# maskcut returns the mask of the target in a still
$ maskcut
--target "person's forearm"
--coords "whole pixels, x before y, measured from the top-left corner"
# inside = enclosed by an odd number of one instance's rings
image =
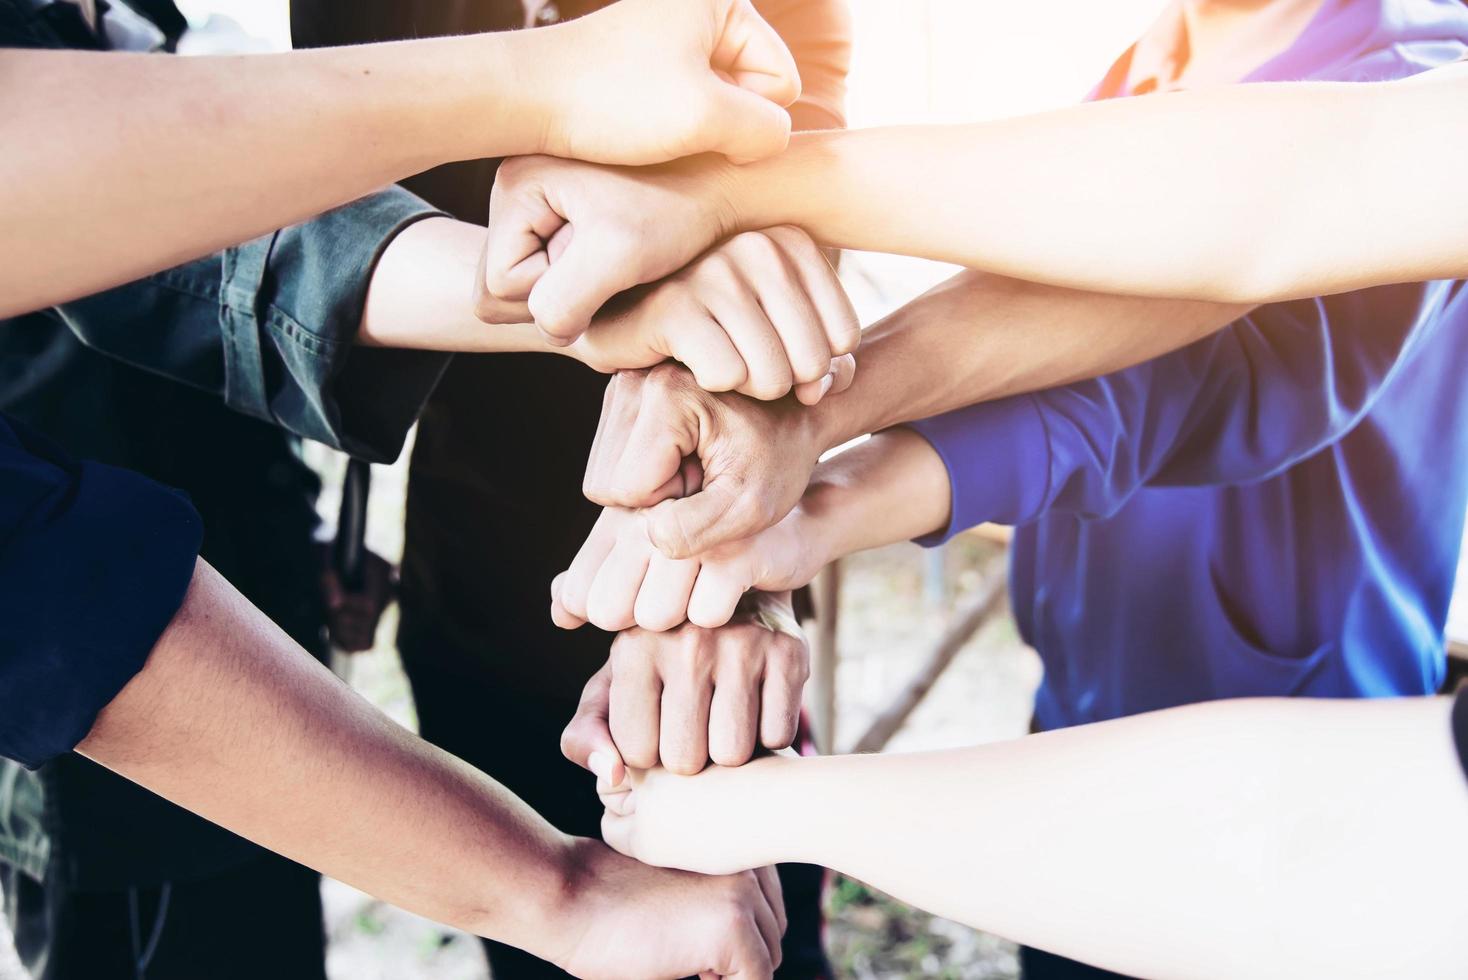
[[[909,429],[899,428],[884,432],[819,464],[808,488],[792,515],[809,547],[825,564],[857,552],[915,538],[947,526],[950,507],[949,474],[937,452],[926,439]]]
[[[470,352],[569,352],[567,348],[555,348],[544,341],[521,304],[499,303],[498,323],[487,323],[475,315],[473,286],[484,237],[484,227],[440,216],[415,222],[396,236],[384,249],[372,275],[357,341],[367,346]]]
[[[1121,369],[1178,348],[1229,323],[1250,309],[1244,305],[1099,294],[967,271],[938,286],[865,331],[857,356],[859,367],[852,386],[809,409],[823,448],[832,448],[862,434],[1004,396],[1055,386]]]
[[[1452,66],[1407,82],[1259,84],[1100,102],[1043,114],[977,124],[861,130],[797,135],[786,153],[746,168],[719,167],[736,226],[796,223],[826,245],[920,256],[1021,278],[1092,290],[1256,303],[1337,292],[1388,282],[1451,278],[1468,273],[1461,229],[1468,223],[1468,194],[1440,166],[1468,152],[1468,126],[1460,121],[1468,67]],[[1353,150],[1341,158],[1343,137]]]
[[[1130,975],[1179,977],[1460,976],[1461,936],[1468,919],[1460,896],[1468,855],[1440,845],[1468,827],[1468,790],[1452,746],[1446,700],[1421,699],[1387,702],[1237,701],[1185,708],[971,749],[919,754],[763,760],[722,775],[718,799],[746,852],[738,862],[809,861],[839,870],[934,913]]]
[[[163,796],[260,844],[412,911],[555,958],[573,926],[565,917],[580,844],[560,833],[488,777],[401,729],[330,675],[201,561],[185,604],[141,671],[105,710],[78,751]]]
[[[443,161],[537,151],[544,117],[525,38],[483,35],[271,55],[181,58],[115,53],[14,50],[0,51],[0,86],[6,109],[0,131],[0,213],[6,214],[6,233],[0,241],[6,288],[0,291],[0,317],[38,308],[123,283],[298,221]],[[117,105],[149,106],[147,114],[116,112]]]

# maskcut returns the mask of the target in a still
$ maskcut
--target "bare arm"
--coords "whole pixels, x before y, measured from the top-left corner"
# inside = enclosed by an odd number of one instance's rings
[[[1468,155],[1468,128],[1460,111],[1468,92],[1468,65],[1452,65],[1406,81],[1375,83],[1288,83],[1230,86],[1144,98],[1104,101],[1032,116],[964,126],[900,128],[797,136],[788,152],[746,170],[721,167],[736,225],[774,220],[801,225],[824,244],[923,256],[1020,278],[1092,290],[1256,303],[1340,292],[1384,283],[1458,277],[1468,273],[1468,194],[1441,163]]]
[[[588,497],[605,506],[648,507],[647,526],[653,542],[668,557],[685,558],[757,532],[779,521],[800,499],[821,454],[861,434],[987,400],[1108,372],[1161,354],[1222,327],[1247,310],[1245,306],[1106,295],[1033,284],[979,273],[964,273],[909,304],[866,332],[858,356],[860,367],[851,388],[831,394],[809,411],[786,402],[760,404],[738,396],[702,392],[680,368],[663,366],[646,373],[617,375],[611,384],[584,481]],[[683,459],[697,457],[703,469],[699,492],[669,500]]]
[[[458,37],[271,55],[187,58],[50,50],[0,50],[0,213],[6,214],[6,234],[0,242],[0,317],[40,308],[126,282],[303,219],[435,164],[472,157],[547,152],[611,162],[649,163],[711,148],[749,159],[783,148],[790,120],[780,106],[798,95],[798,82],[787,50],[744,0],[635,0],[575,22],[540,31]],[[739,83],[723,82],[715,67]]]
[[[1468,790],[1451,741],[1446,700],[1364,701],[1245,700],[1190,707],[970,749],[920,754],[760,760],[738,769],[713,769],[695,777],[633,774],[630,808],[616,795],[605,826],[607,839],[624,851],[656,863],[724,870],[775,860],[813,861],[842,871],[940,915],[1130,975],[1189,978],[1411,975],[1415,977],[1459,977],[1463,969],[1461,937],[1468,915],[1461,895],[1468,854],[1441,845],[1468,827]]]
[[[760,934],[775,924],[777,899],[766,900],[753,880],[661,876],[610,855],[598,843],[565,837],[491,779],[393,724],[306,655],[201,562],[184,605],[140,672],[103,712],[78,751],[171,800],[264,846],[412,910],[531,951],[580,976],[683,976],[704,971],[768,976],[770,951]],[[667,928],[667,916],[690,915],[688,936]]]
[[[1468,195],[1442,163],[1468,154],[1468,131],[1460,110],[1468,90],[1468,66],[1455,64],[1412,79],[1380,83],[1288,83],[1247,85],[1094,103],[1035,116],[960,126],[927,126],[798,134],[785,153],[743,168],[707,156],[651,170],[624,172],[550,160],[533,161],[495,188],[499,199],[517,201],[502,227],[492,227],[487,276],[492,292],[529,301],[539,323],[564,336],[575,336],[605,295],[662,275],[713,241],[743,228],[788,223],[802,227],[822,244],[927,257],[1013,277],[1089,290],[1250,303],[1319,295],[1389,282],[1450,278],[1468,271],[1461,230],[1468,224]],[[578,229],[572,249],[595,253],[576,262],[607,270],[592,276],[549,273],[537,281],[509,273],[540,247],[514,229],[532,219],[547,236],[563,223]],[[608,261],[670,221],[687,232],[674,250],[643,251],[633,263]]]

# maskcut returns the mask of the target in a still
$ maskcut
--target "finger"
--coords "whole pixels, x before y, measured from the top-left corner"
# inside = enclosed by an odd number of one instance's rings
[[[582,616],[571,613],[566,607],[562,598],[564,585],[568,572],[562,572],[553,579],[551,590],[551,617],[554,624],[561,629],[574,630],[585,624],[587,620]],[[584,610],[584,596],[581,606]]]
[[[632,830],[634,825],[633,820],[608,810],[603,815],[601,823],[602,840],[609,846],[625,856],[635,858],[631,845]]]
[[[630,427],[620,457],[612,467],[612,474],[602,494],[613,502],[629,507],[644,507],[659,503],[657,493],[679,474],[685,458],[694,450],[694,434],[688,427],[698,424],[685,419],[684,405],[677,404],[664,394],[645,388],[640,411]]]
[[[764,895],[776,917],[782,937],[788,926],[788,921],[785,907],[783,901],[783,889],[778,874],[777,868],[773,866],[767,866],[754,869],[754,873]]]
[[[761,676],[759,651],[749,649],[748,644],[723,641],[721,645],[718,667],[709,712],[708,744],[710,760],[721,766],[739,766],[749,761],[755,750],[761,703]]]
[[[609,505],[613,502],[606,498],[616,463],[620,459],[641,406],[642,394],[648,371],[620,371],[612,376],[604,393],[602,410],[590,452],[583,482],[583,494],[593,502]]]
[[[772,980],[774,956],[754,913],[750,913],[739,928],[731,936],[727,959],[716,975],[727,980]]]
[[[829,393],[843,391],[850,387],[855,375],[855,359],[853,354],[844,354],[832,360],[828,374],[817,382],[808,383],[796,386],[794,390],[797,399],[803,404],[809,406],[817,404]]]
[[[688,602],[687,616],[689,621],[702,628],[713,629],[726,625],[732,617],[740,600],[751,584],[736,575],[731,563],[722,562],[714,563],[710,562],[702,565]]]
[[[637,243],[634,238],[619,231],[589,230],[573,227],[563,250],[555,261],[551,261],[530,292],[528,303],[536,324],[551,341],[559,345],[569,345],[586,330],[597,310],[614,295],[641,283],[634,271]]]
[[[614,641],[611,652],[612,678],[609,696],[609,723],[614,744],[627,765],[641,769],[651,768],[658,764],[662,684],[644,633],[633,631],[621,635]]]
[[[766,893],[762,901],[754,903],[753,910],[755,922],[768,952],[772,968],[778,968],[781,961],[783,930]],[[758,880],[763,894],[764,884],[757,872],[754,877]]]
[[[724,329],[711,315],[704,311],[703,315],[691,315],[680,319],[665,330],[671,357],[688,368],[701,388],[708,391],[732,391],[745,384],[749,377],[744,360]]]
[[[779,243],[790,261],[792,273],[798,281],[801,292],[813,306],[833,357],[856,351],[861,339],[860,320],[848,295],[842,286],[839,276],[819,246],[801,229],[789,225],[766,230],[765,234]]]
[[[649,537],[655,547],[668,557],[683,558],[701,554],[729,541],[738,540],[763,530],[769,523],[764,517],[741,503],[736,493],[725,482],[707,482],[702,491],[689,497],[661,502],[645,512]]]
[[[567,221],[551,207],[538,185],[510,190],[512,178],[502,169],[500,179],[491,195],[487,235],[483,258],[481,279],[487,292],[500,300],[521,301],[528,299],[534,285],[550,266],[545,244]]]
[[[761,305],[775,329],[783,348],[794,382],[801,383],[818,381],[828,373],[833,355],[825,326],[800,274],[799,264],[817,261],[825,266],[825,259],[801,232],[799,239],[789,232],[781,239],[767,233],[751,239],[765,253],[760,263],[766,269],[754,285]]]
[[[710,66],[731,78],[735,83],[762,98],[780,106],[789,106],[800,97],[800,77],[794,57],[780,36],[747,0],[739,0],[730,6],[723,28],[711,54]]]
[[[567,759],[594,773],[600,781],[611,787],[621,785],[625,775],[625,765],[611,737],[609,714],[612,675],[610,661],[590,678],[584,688],[574,716],[563,731],[561,738],[561,751]]]
[[[804,686],[809,674],[809,659],[808,646],[801,640],[782,636],[771,641],[765,657],[759,720],[760,743],[768,749],[781,749],[792,745],[797,735]]]
[[[693,643],[684,644],[683,656],[664,663],[661,705],[660,754],[661,762],[669,771],[690,776],[702,770],[708,761],[708,731],[710,702],[713,690],[712,673],[712,648],[705,637]]]
[[[737,351],[745,367],[746,379],[737,389],[742,393],[761,400],[774,400],[788,393],[793,382],[791,367],[778,331],[754,295],[754,288],[741,281],[737,287],[710,298],[709,308]]]
[[[588,619],[587,604],[589,593],[601,569],[617,543],[618,535],[615,529],[619,523],[630,518],[625,511],[608,508],[603,510],[592,530],[574,558],[569,568],[554,579],[552,585],[553,609],[556,602],[570,616],[583,622]]]
[[[778,104],[741,86],[711,78],[706,101],[708,120],[705,130],[712,138],[707,150],[720,153],[736,164],[753,162],[783,152],[789,144],[792,123],[788,112]]]
[[[615,632],[628,629],[636,625],[635,604],[654,551],[644,536],[619,535],[617,543],[601,566],[587,595],[586,609],[588,620],[600,629]]]
[[[635,600],[634,617],[638,626],[649,631],[664,631],[672,629],[685,621],[688,601],[699,571],[699,561],[695,559],[669,559],[658,552],[652,550],[647,571]]]

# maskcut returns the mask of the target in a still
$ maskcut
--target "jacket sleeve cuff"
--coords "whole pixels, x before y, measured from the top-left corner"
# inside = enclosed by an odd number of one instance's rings
[[[181,606],[195,569],[203,524],[185,496],[127,471],[93,463],[73,464],[23,452],[7,439],[0,441],[0,471],[20,465],[19,478],[40,491],[17,522],[8,520],[0,557],[0,607],[6,625],[0,644],[0,753],[33,768],[73,749],[90,731],[99,713],[142,668],[155,644]]]
[[[444,214],[401,188],[393,187],[228,251],[224,269],[225,398],[232,408],[281,423],[299,433],[365,459],[384,463],[396,458],[413,423],[452,356],[441,352],[363,349],[355,343],[372,274],[387,245],[410,223]]]
[[[950,521],[944,529],[914,540],[926,547],[940,545],[961,531],[989,521],[1012,525],[1024,524],[1039,514],[1049,488],[1049,448],[1044,424],[1031,396],[1019,396],[972,406],[912,423],[908,426],[928,441],[938,453],[949,473],[951,499]]]

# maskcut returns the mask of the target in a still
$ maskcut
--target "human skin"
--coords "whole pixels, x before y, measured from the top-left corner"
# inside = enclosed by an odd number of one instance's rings
[[[809,649],[793,613],[789,594],[757,593],[750,596],[736,617],[721,629],[705,629],[686,623],[664,632],[631,628],[617,634],[607,664],[587,682],[575,715],[562,735],[562,753],[612,786],[621,782],[627,764],[644,768],[661,764],[678,773],[696,773],[709,763],[736,767],[750,760],[758,748],[788,748],[796,738],[804,684],[809,675]]]
[[[1136,99],[1105,100],[1038,115],[960,126],[919,126],[797,134],[785,153],[742,168],[710,155],[654,168],[599,168],[536,157],[512,169],[497,189],[505,224],[491,229],[486,276],[491,293],[529,301],[552,332],[573,337],[604,296],[677,267],[709,243],[745,228],[789,223],[803,228],[823,245],[915,255],[1017,278],[1085,290],[1251,304],[1340,292],[1384,283],[1452,278],[1468,271],[1460,230],[1468,219],[1468,196],[1439,164],[1468,152],[1468,128],[1457,123],[1468,86],[1468,66],[1451,65],[1409,79],[1374,83],[1276,83],[1213,87]],[[520,228],[533,224],[547,240],[564,225],[574,229],[581,247],[567,253],[578,274],[559,274]],[[665,226],[670,220],[686,232],[631,262],[615,261],[643,227]],[[1352,133],[1357,152],[1338,160],[1342,132]]]
[[[630,164],[658,162],[708,150],[746,161],[783,149],[791,123],[784,107],[799,95],[799,77],[786,47],[746,0],[626,0],[604,11],[552,28],[266,55],[175,58],[127,53],[13,49],[0,52],[0,143],[0,213],[6,214],[6,234],[0,241],[0,318],[99,292],[306,218],[432,166],[455,160],[537,153]]]
[[[776,524],[752,536],[727,543],[688,559],[668,559],[652,544],[643,512],[608,507],[569,567],[552,585],[552,619],[563,628],[576,628],[588,620],[602,630],[669,630],[685,622],[710,631],[727,623],[748,591],[784,592],[807,585],[825,565],[859,551],[915,538],[947,526],[951,493],[948,472],[940,456],[921,434],[897,427],[819,463],[797,505]]]
[[[855,369],[850,353],[860,340],[859,322],[828,261],[804,233],[790,227],[742,234],[719,245],[665,281],[631,291],[600,310],[589,330],[570,346],[552,346],[530,322],[522,304],[493,303],[492,322],[484,322],[485,308],[471,309],[467,294],[482,246],[484,227],[436,216],[410,224],[388,244],[372,275],[357,342],[371,346],[478,352],[548,352],[569,356],[601,372],[648,367],[669,359],[686,365],[700,384],[713,390],[737,390],[758,398],[779,398],[793,391],[801,402],[812,405],[839,383],[844,388]]]
[[[201,561],[182,607],[139,672],[99,716],[78,752],[194,812],[266,847],[412,911],[526,949],[577,976],[620,978],[708,976],[768,977],[777,961],[784,920],[773,872],[712,878],[655,870],[615,854],[598,842],[564,836],[493,780],[396,725],[333,677]]]
[[[1468,788],[1451,739],[1446,698],[1367,701],[1240,700],[1185,707],[965,749],[908,754],[760,759],[740,768],[711,768],[696,776],[634,771],[621,792],[608,792],[604,836],[615,848],[650,863],[720,873],[776,861],[809,861],[848,874],[935,914],[1134,977],[1460,977],[1468,909],[1461,896],[1468,854],[1444,845],[1468,827]]]
[[[800,500],[820,455],[861,435],[982,401],[1069,382],[1126,367],[1161,354],[1222,327],[1247,311],[1247,306],[1098,294],[968,272],[940,285],[864,332],[859,369],[851,386],[807,410],[790,400],[761,403],[736,395],[703,392],[683,369],[665,364],[645,372],[624,372],[611,379],[584,481],[586,496],[603,505],[645,509],[650,540],[669,558],[687,558],[756,533],[778,522]],[[699,489],[682,497],[677,475],[689,457],[702,467]]]

